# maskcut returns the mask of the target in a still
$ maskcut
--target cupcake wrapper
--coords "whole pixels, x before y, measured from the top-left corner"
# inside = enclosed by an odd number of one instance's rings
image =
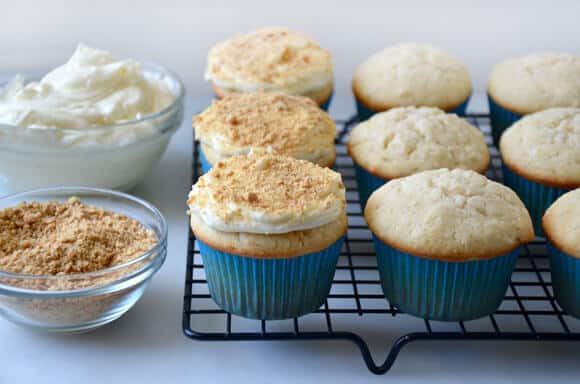
[[[505,255],[486,260],[458,262],[451,262],[428,259],[401,252],[387,245],[373,235],[378,260],[378,264],[383,290],[389,302],[405,313],[426,319],[444,321],[464,321],[482,317],[493,313],[499,306],[504,297],[516,261],[520,252],[520,248]]]
[[[495,103],[493,99],[488,95],[488,100],[492,132],[493,143],[499,148],[499,141],[502,134],[507,128],[520,119],[522,115],[514,113],[506,109]]]
[[[374,191],[383,185],[389,180],[382,179],[372,174],[360,167],[355,164],[354,166],[355,170],[355,174],[358,186],[359,197],[362,210],[364,210],[369,197]]]
[[[363,121],[367,120],[375,114],[384,111],[375,111],[369,108],[362,104],[359,100],[355,98],[356,105],[358,117],[359,121]],[[460,116],[464,116],[470,99],[469,96],[465,101],[456,108],[446,112],[450,113],[454,113]]]
[[[564,311],[575,317],[580,318],[580,259],[576,258],[561,251],[548,242],[548,248],[550,259],[552,281],[555,298]]]
[[[513,189],[523,202],[530,214],[536,235],[540,237],[544,235],[541,223],[544,213],[555,200],[569,190],[544,185],[524,178],[511,171],[505,164],[502,164],[503,176],[504,184]]]
[[[205,156],[203,151],[200,146],[199,153],[199,158],[201,162],[202,170],[203,173],[207,173],[212,168],[212,164],[210,163],[209,162]]]
[[[212,248],[199,241],[199,245],[204,265],[210,294],[219,307],[230,313],[248,318],[264,320],[286,319],[300,316],[315,311],[321,306],[328,295],[344,239],[343,237],[323,251],[286,259],[261,259],[246,257],[225,253]]]

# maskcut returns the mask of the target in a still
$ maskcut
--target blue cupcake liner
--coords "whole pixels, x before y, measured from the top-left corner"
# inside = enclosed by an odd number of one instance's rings
[[[482,317],[493,313],[499,306],[505,295],[515,263],[520,253],[520,248],[504,255],[485,260],[454,262],[428,259],[399,251],[389,246],[373,235],[378,261],[379,272],[384,293],[389,302],[403,312],[425,319],[444,321],[465,321]]]
[[[557,200],[562,195],[569,191],[566,189],[553,187],[535,182],[524,178],[509,169],[509,167],[502,163],[503,176],[504,184],[516,192],[518,196],[522,201],[530,213],[535,232],[537,236],[543,236],[542,221],[542,217],[551,204]]]
[[[522,118],[522,115],[514,113],[506,109],[494,102],[494,101],[489,94],[487,96],[488,100],[490,116],[491,126],[491,131],[494,144],[499,147],[500,138],[503,132],[515,122]]]
[[[375,114],[378,113],[385,111],[375,111],[367,107],[363,104],[355,97],[357,112],[359,121],[363,121],[367,120]],[[469,96],[464,102],[454,109],[447,111],[449,113],[454,113],[460,116],[465,116],[466,111],[470,98]]]
[[[355,172],[355,176],[357,181],[359,197],[362,210],[364,210],[369,197],[374,191],[384,185],[388,180],[383,179],[376,176],[372,174],[355,164],[354,163]]]
[[[212,165],[207,159],[200,145],[199,150],[199,158],[201,162],[202,170],[203,173],[206,173],[210,171],[212,167]]]
[[[550,258],[551,276],[555,299],[565,312],[575,317],[580,318],[580,259],[572,256],[558,249],[552,244],[548,242],[547,246]]]
[[[278,259],[262,259],[241,256],[222,252],[212,248],[198,240],[206,274],[210,295],[219,307],[230,313],[248,318],[266,320],[288,319],[310,313],[318,309],[324,302],[330,290],[344,238],[343,237],[322,251],[292,258]]]

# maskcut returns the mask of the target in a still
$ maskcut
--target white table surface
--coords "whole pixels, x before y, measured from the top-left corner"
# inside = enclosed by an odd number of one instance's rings
[[[404,348],[393,369],[385,376],[373,376],[365,366],[357,348],[348,342],[198,342],[187,339],[181,332],[181,320],[188,227],[184,201],[190,186],[190,175],[192,131],[189,123],[193,111],[203,107],[207,100],[195,103],[189,100],[184,124],[173,139],[166,155],[148,179],[134,191],[136,195],[152,202],[163,212],[170,225],[168,259],[138,304],[121,319],[92,333],[66,336],[36,333],[0,319],[0,383],[129,383],[234,382],[240,383],[305,382],[330,383],[355,383],[392,381],[446,383],[462,382],[481,383],[503,383],[524,382],[533,383],[577,381],[580,368],[578,357],[579,343],[493,342],[415,342]],[[378,344],[384,355],[393,335],[373,335],[374,345]],[[352,111],[351,100],[346,97],[336,99],[333,110]],[[475,104],[478,110],[483,103],[479,95]]]

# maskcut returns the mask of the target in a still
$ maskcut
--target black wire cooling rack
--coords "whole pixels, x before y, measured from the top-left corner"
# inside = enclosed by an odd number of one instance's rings
[[[218,308],[209,295],[202,262],[194,236],[190,233],[188,250],[183,315],[183,332],[189,338],[205,341],[308,340],[349,340],[357,345],[369,370],[376,374],[384,374],[391,368],[403,347],[412,341],[447,340],[497,340],[580,341],[580,321],[566,315],[554,300],[545,241],[539,239],[525,247],[517,263],[503,303],[495,313],[485,318],[466,322],[446,323],[417,319],[403,313],[388,303],[381,290],[373,244],[361,211],[352,161],[347,157],[345,144],[349,129],[357,120],[353,118],[338,121],[337,153],[336,170],[342,174],[347,193],[349,227],[329,296],[322,307],[315,313],[286,321],[261,321],[244,319],[227,313]],[[369,345],[369,337],[362,336],[367,323],[375,329],[389,326],[389,332],[398,332],[381,364],[377,364]],[[501,162],[497,150],[491,143],[489,116],[484,114],[470,114],[466,118],[485,133],[492,157],[492,163],[487,176],[498,181],[502,181]],[[199,145],[196,141],[194,145],[193,182],[200,174]],[[350,316],[356,319],[356,327],[343,319]]]

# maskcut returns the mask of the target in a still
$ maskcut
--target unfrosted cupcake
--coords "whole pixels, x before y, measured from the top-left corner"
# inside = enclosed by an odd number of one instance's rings
[[[548,247],[550,259],[552,282],[555,298],[563,309],[571,315],[580,318],[580,188],[562,195],[547,211],[542,220],[544,232],[549,242]]]
[[[357,67],[352,82],[352,87],[355,97],[360,120],[366,120],[375,113],[385,111],[391,108],[403,106],[426,106],[437,107],[448,112],[453,112],[461,115],[465,113],[466,106],[471,93],[471,82],[469,73],[466,67],[456,59],[440,49],[428,44],[406,43],[389,47],[373,55]]]
[[[539,53],[507,60],[494,66],[490,78],[488,88],[488,98],[491,116],[492,132],[494,143],[498,145],[502,132],[524,115],[555,107],[580,107],[580,56],[563,53]]]
[[[267,149],[279,154],[310,161],[326,167],[332,167],[336,157],[334,141],[336,134],[336,125],[332,118],[307,97],[260,92],[257,93],[230,95],[212,103],[212,105],[194,119],[195,136],[201,143],[202,152],[201,156],[203,171],[207,172],[213,165],[220,161],[236,155],[249,153],[251,149]]]
[[[315,311],[323,303],[329,291],[347,227],[345,191],[340,174],[307,161],[282,156],[252,152],[248,155],[233,157],[218,163],[194,185],[188,199],[191,217],[191,226],[199,244],[211,296],[220,307],[231,313],[246,317],[265,320],[291,318]]]
[[[484,136],[478,129],[456,115],[435,108],[425,107],[399,107],[375,115],[370,119],[356,126],[350,134],[347,149],[354,162],[361,203],[363,207],[371,193],[389,180],[410,175],[421,171],[442,168],[455,168],[470,169],[484,174],[491,162]]]
[[[537,235],[542,235],[541,219],[546,210],[559,196],[572,189],[580,187],[580,108],[554,108],[526,116],[505,131],[500,142],[500,151],[503,161],[504,183],[515,191],[523,201],[530,212]]]
[[[530,218],[523,204],[512,190],[473,171],[440,169],[422,172],[414,175],[390,181],[372,194],[365,209],[365,218],[373,234],[383,290],[389,302],[404,312],[427,319],[449,321],[468,320],[488,315],[497,309],[505,294],[513,268],[520,251],[520,245],[534,239],[534,234]]]
[[[321,47],[307,35],[283,27],[267,27],[242,35],[237,36],[217,44],[209,52],[205,78],[210,81],[215,94],[220,98],[232,93],[246,93],[259,91],[276,92],[295,95],[308,96],[324,109],[327,109],[334,88],[333,67],[330,53]]]

